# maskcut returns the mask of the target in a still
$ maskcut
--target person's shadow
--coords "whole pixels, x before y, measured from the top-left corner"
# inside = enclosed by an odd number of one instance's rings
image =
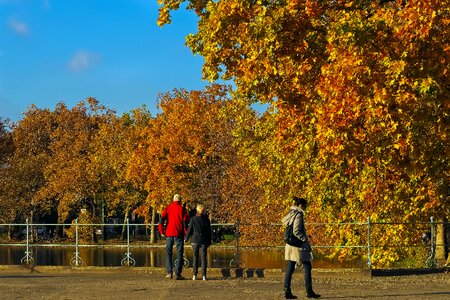
[[[404,294],[400,293],[398,294],[384,294],[370,295],[360,296],[362,295],[356,296],[357,295],[352,296],[350,295],[333,297],[329,297],[322,295],[321,299],[322,298],[331,299],[362,299],[379,298],[383,298],[387,299],[401,297],[412,297],[410,298],[419,297],[425,297],[430,296],[430,300],[432,296],[434,298],[438,296],[442,296],[446,295],[450,296],[450,292],[425,292],[423,293],[418,293]]]

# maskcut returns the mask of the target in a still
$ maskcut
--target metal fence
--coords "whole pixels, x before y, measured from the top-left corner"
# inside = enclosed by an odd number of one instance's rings
[[[120,263],[123,267],[133,267],[136,263],[131,251],[132,247],[164,247],[164,245],[150,244],[148,229],[153,226],[156,228],[157,224],[131,224],[128,218],[124,223],[106,224],[80,224],[77,219],[71,224],[30,224],[27,219],[25,224],[0,224],[0,228],[5,236],[5,227],[11,226],[24,229],[16,231],[19,242],[13,243],[3,238],[0,246],[6,247],[10,246],[24,247],[25,251],[20,263],[26,265],[31,265],[35,263],[30,247],[74,247],[74,255],[70,260],[70,266],[79,267],[85,265],[79,251],[80,247],[99,247],[99,242],[92,243],[89,236],[86,242],[86,236],[91,234],[102,236],[110,234],[112,243],[107,243],[107,247],[118,247],[126,249],[125,254]],[[365,252],[366,266],[372,268],[372,254],[375,248],[397,247],[392,245],[382,245],[375,243],[372,239],[373,232],[386,230],[384,226],[404,226],[413,224],[417,229],[416,234],[427,234],[421,237],[424,242],[420,247],[429,247],[425,265],[431,268],[437,267],[436,254],[436,247],[441,245],[436,245],[436,225],[443,223],[435,222],[432,217],[429,222],[403,223],[388,223],[372,222],[368,217],[367,222],[329,223],[308,223],[306,227],[319,230],[334,227],[358,227],[361,234],[365,234],[365,238],[362,238],[363,244],[325,245],[313,245],[312,249],[358,249]],[[218,242],[227,239],[229,244],[220,246],[234,250],[234,254],[229,264],[232,268],[242,268],[246,266],[246,261],[240,256],[242,227],[261,226],[263,224],[247,224],[236,221],[235,223],[213,224],[213,241]],[[63,243],[53,243],[51,237],[55,233],[47,228],[54,228],[59,226],[71,230],[64,233],[69,236]],[[279,232],[282,224],[270,224],[269,226],[275,226]],[[189,266],[189,261],[185,258],[184,264]],[[270,248],[283,247],[281,243],[279,246],[269,246]],[[140,234],[145,230],[144,234]],[[121,238],[117,238],[119,234]]]

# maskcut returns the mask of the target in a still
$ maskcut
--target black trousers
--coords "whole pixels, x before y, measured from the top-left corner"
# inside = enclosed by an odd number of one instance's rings
[[[202,244],[192,243],[193,255],[193,273],[196,277],[198,273],[198,271],[199,253],[201,249],[201,257],[202,275],[206,277],[207,269],[207,250],[208,246],[204,244]]]
[[[310,261],[302,261],[304,272],[304,277],[306,290],[307,292],[311,292],[313,291],[312,286],[312,277],[311,273],[312,269],[312,266]],[[287,261],[287,267],[285,275],[284,286],[285,289],[290,289],[291,287],[291,282],[292,276],[295,270],[296,261]]]

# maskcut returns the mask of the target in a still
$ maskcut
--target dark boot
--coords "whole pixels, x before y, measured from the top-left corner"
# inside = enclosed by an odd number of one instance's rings
[[[306,297],[309,298],[320,298],[321,296],[320,294],[316,294],[315,292],[311,290],[312,291],[307,292]]]
[[[293,295],[290,288],[286,288],[288,289],[285,288],[284,292],[285,290],[285,299],[297,299],[298,297]]]

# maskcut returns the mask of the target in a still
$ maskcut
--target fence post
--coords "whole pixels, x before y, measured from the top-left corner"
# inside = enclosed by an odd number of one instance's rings
[[[434,222],[433,217],[430,217],[430,238],[432,242],[434,241],[434,237],[435,233],[434,232]]]
[[[76,219],[75,222],[76,243],[75,261],[75,266],[79,267],[79,252],[78,243],[79,245],[78,240],[78,219]]]
[[[127,227],[127,253],[130,253],[129,248],[130,250],[130,237],[129,222],[129,218],[126,219]],[[129,255],[126,256],[127,260],[127,264],[129,267],[129,261],[130,263],[129,256]]]
[[[242,259],[241,258],[239,252],[239,219],[236,219],[235,228],[235,254],[234,258],[230,261],[230,267],[241,268],[245,267],[246,264],[244,260]]]
[[[27,217],[26,222],[26,253],[29,254],[29,230],[30,232],[29,228],[30,228],[29,224],[29,220]]]
[[[131,267],[135,266],[135,260],[131,257],[130,248],[130,243],[129,224],[129,218],[126,219],[127,237],[127,251],[125,254],[125,258],[122,259],[121,264],[123,266],[127,267]]]
[[[79,254],[79,244],[78,223],[78,219],[79,218],[75,219],[75,255],[70,261],[70,265],[73,267],[79,267],[84,265],[84,263],[82,259]]]
[[[368,238],[367,245],[367,249],[368,253],[367,258],[367,264],[369,269],[371,269],[371,248],[370,239],[371,239],[370,216],[367,219],[368,231],[367,229],[368,235],[367,240]]]
[[[29,247],[29,221],[27,217],[26,222],[26,249],[25,256],[21,259],[21,263],[25,265],[32,265],[34,262],[34,260],[30,254]]]

